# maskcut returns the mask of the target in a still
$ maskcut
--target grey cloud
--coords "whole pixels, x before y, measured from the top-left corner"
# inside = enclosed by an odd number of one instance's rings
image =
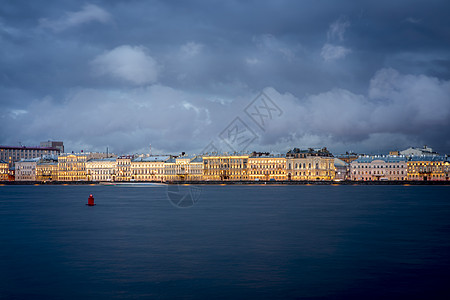
[[[330,44],[326,44],[322,47],[321,54],[321,55],[325,61],[329,61],[343,58],[348,55],[351,51],[351,50],[342,46],[335,46]]]
[[[48,28],[53,30],[57,32],[62,31],[68,28],[81,25],[85,23],[96,22],[105,23],[109,22],[113,19],[110,14],[102,8],[96,5],[90,4],[86,4],[80,11],[72,12],[67,12],[62,15],[59,19],[55,20],[51,20],[44,18],[39,19],[39,25],[43,28]]]
[[[271,123],[255,144],[255,148],[283,149],[290,146],[320,146],[324,144],[337,150],[368,151],[372,146],[383,150],[408,144],[426,143],[443,152],[450,152],[448,125],[448,82],[450,78],[450,44],[448,11],[450,4],[446,1],[420,2],[400,1],[330,1],[325,3],[316,1],[210,1],[171,2],[163,1],[99,1],[83,4],[73,1],[8,1],[0,7],[0,43],[0,144],[25,143],[36,144],[41,140],[55,138],[65,140],[69,149],[89,148],[103,150],[106,144],[122,152],[152,148],[161,151],[198,151],[213,138],[236,116],[242,116],[243,108],[265,87],[284,105],[284,117]]]
[[[344,40],[344,36],[345,32],[350,25],[350,22],[343,17],[340,17],[340,18],[331,24],[327,33],[328,40],[331,41],[335,40],[342,41]]]
[[[104,53],[96,57],[91,63],[94,68],[94,72],[100,75],[108,75],[116,78],[125,80],[134,84],[146,84],[156,82],[158,75],[158,67],[156,61],[151,56],[146,53],[148,50],[141,46],[136,46],[122,45]]]

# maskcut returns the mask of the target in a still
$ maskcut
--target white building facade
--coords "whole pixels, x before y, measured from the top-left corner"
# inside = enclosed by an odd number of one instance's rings
[[[394,181],[407,180],[407,159],[402,156],[363,156],[351,162],[350,166],[351,180],[360,181]]]

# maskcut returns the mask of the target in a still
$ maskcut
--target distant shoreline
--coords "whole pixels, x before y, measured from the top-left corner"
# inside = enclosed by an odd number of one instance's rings
[[[0,186],[11,185],[106,185],[117,185],[150,184],[179,184],[183,185],[187,184],[192,185],[431,185],[450,186],[450,181],[171,181],[167,182],[147,181],[133,181],[111,182],[83,181],[52,181],[48,182],[32,181],[0,181]]]

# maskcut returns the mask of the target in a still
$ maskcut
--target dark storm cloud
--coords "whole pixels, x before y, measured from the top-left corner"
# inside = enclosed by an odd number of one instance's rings
[[[108,145],[116,152],[146,151],[149,144],[158,151],[199,151],[212,140],[237,116],[243,116],[243,109],[261,90],[266,90],[285,112],[281,118],[272,122],[251,147],[261,149],[285,150],[294,146],[306,147],[326,145],[334,151],[382,151],[426,143],[443,152],[450,152],[449,130],[450,28],[447,13],[450,6],[446,1],[327,1],[153,1],[94,1],[83,3],[76,1],[5,1],[0,7],[0,144],[37,143],[41,140],[63,139],[70,150],[102,150]]]

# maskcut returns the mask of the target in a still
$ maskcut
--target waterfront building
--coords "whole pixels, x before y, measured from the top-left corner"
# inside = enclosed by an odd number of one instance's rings
[[[173,157],[167,160],[164,165],[165,171],[164,176],[166,181],[197,181],[203,179],[203,160],[201,156],[190,156],[185,155],[177,157]]]
[[[203,160],[202,156],[195,156],[197,157],[192,158],[188,166],[188,180],[191,181],[199,181],[203,180],[203,166],[204,168]]]
[[[123,155],[125,156],[121,156],[117,157],[116,162],[115,181],[131,181],[132,174],[131,167],[131,162],[134,157],[129,155]]]
[[[348,179],[349,168],[349,164],[342,160],[338,158],[334,158],[335,174],[335,176],[334,180],[339,181],[344,181]]]
[[[110,157],[108,158],[92,158],[86,161],[86,172],[88,181],[114,181],[116,172],[116,157]]]
[[[156,181],[160,182],[164,180],[164,167],[165,161],[169,159],[169,156],[149,156],[145,157],[140,157],[134,158],[131,162],[131,167],[132,179],[139,181]]]
[[[32,158],[30,159],[23,159],[20,161],[15,163],[15,181],[36,181],[36,166],[39,159],[40,158]]]
[[[264,181],[275,180],[277,181],[286,180],[286,157],[280,154],[278,155],[271,155],[268,153],[258,153],[254,152],[248,159],[248,176],[249,180],[257,181],[262,180]]]
[[[374,181],[383,180],[390,181],[407,180],[407,159],[403,156],[363,156],[350,163],[351,180],[360,181]]]
[[[181,156],[176,158],[175,159],[175,163],[174,168],[175,166],[175,172],[176,176],[175,180],[178,180],[183,181],[188,179],[189,175],[189,164],[193,157],[189,156]]]
[[[335,176],[334,156],[325,148],[317,149],[300,150],[299,148],[295,148],[286,153],[286,172],[288,180],[333,180]]]
[[[438,153],[433,151],[434,150],[426,145],[422,148],[419,148],[411,147],[402,151],[400,151],[400,155],[407,156],[405,157],[420,156],[436,156],[440,155]]]
[[[249,155],[240,154],[236,154],[230,155],[228,154],[216,155],[207,155],[203,156],[203,160],[204,172],[203,180],[248,180],[248,163]]]
[[[62,152],[59,147],[33,147],[21,146],[17,147],[13,146],[0,146],[0,160],[7,162],[10,168],[14,167],[15,163],[23,159],[27,159],[38,158],[43,156],[52,155],[58,155]],[[62,142],[58,142],[58,143],[62,144]]]
[[[0,160],[0,181],[8,181],[9,179],[9,170],[8,163],[4,161]]]
[[[86,162],[88,158],[88,154],[82,153],[76,153],[78,154],[70,153],[71,154],[66,153],[58,156],[58,181],[82,181],[87,180],[86,171]]]
[[[58,180],[58,161],[57,157],[51,156],[47,157],[44,157],[37,162],[36,167],[36,180],[39,181],[54,181]]]
[[[165,161],[164,166],[164,181],[176,181],[180,178],[177,175],[177,168],[176,161],[176,157],[171,157]]]
[[[408,180],[431,181],[449,181],[449,167],[450,163],[447,157],[439,156],[413,156],[407,163]]]

